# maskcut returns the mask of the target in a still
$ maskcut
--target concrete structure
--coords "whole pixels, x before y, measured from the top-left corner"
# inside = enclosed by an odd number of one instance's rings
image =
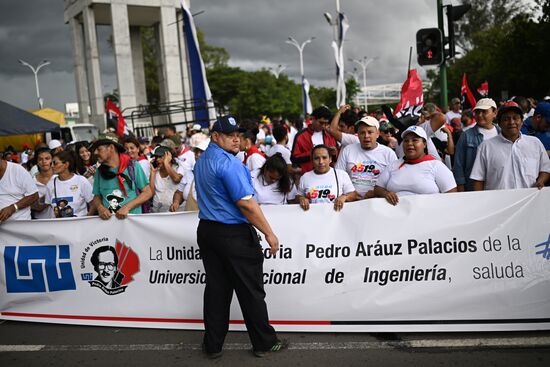
[[[105,129],[105,118],[98,45],[96,29],[96,25],[111,25],[121,109],[147,104],[143,52],[142,53],[140,26],[154,27],[160,56],[159,64],[160,102],[175,102],[191,98],[188,68],[181,22],[182,18],[180,0],[65,0],[64,20],[70,25],[73,44],[73,57],[75,68],[76,87],[79,111],[91,111],[91,115],[80,113],[80,122],[91,122],[101,130]]]

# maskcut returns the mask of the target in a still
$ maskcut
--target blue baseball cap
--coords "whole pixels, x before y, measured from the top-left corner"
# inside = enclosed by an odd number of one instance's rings
[[[550,102],[539,102],[534,111],[534,115],[541,115],[546,119],[549,124],[550,122]]]
[[[241,132],[245,130],[240,128],[237,123],[236,118],[230,115],[225,115],[227,116],[222,116],[218,118],[210,130],[213,132],[218,132],[226,134],[232,133],[236,131]]]

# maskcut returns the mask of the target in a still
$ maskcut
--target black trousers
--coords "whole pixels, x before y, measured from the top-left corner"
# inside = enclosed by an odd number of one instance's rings
[[[206,273],[206,285],[204,295],[204,315],[205,329],[204,344],[207,352],[213,353],[221,351],[229,327],[230,309],[233,291],[236,293],[254,351],[264,351],[270,349],[277,340],[275,331],[269,323],[263,283],[263,255],[256,231],[250,224],[225,224],[217,222],[201,220],[197,230],[197,240]]]

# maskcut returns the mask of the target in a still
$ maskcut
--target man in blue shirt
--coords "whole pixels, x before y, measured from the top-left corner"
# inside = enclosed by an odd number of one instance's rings
[[[196,163],[194,170],[200,220],[197,232],[197,240],[206,273],[206,284],[204,296],[204,311],[205,333],[202,350],[211,358],[217,358],[221,356],[224,340],[228,330],[231,300],[235,289],[255,355],[262,358],[269,352],[276,352],[287,347],[287,342],[278,340],[275,331],[269,323],[263,283],[263,253],[255,227],[264,234],[273,255],[279,250],[279,242],[253,196],[254,192],[249,171],[235,156],[239,151],[240,139],[238,126],[234,117],[222,116],[216,121],[211,129],[211,143]]]
[[[550,157],[550,102],[540,102],[536,107],[532,116],[526,119],[521,130],[522,134],[531,135],[537,137],[543,144]]]

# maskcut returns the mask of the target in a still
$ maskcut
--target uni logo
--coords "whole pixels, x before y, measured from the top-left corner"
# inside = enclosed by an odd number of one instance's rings
[[[38,245],[36,246],[6,246],[4,250],[4,260],[6,275],[6,287],[8,293],[45,292],[50,292],[66,290],[75,290],[76,286],[70,260],[70,252],[69,245]]]

